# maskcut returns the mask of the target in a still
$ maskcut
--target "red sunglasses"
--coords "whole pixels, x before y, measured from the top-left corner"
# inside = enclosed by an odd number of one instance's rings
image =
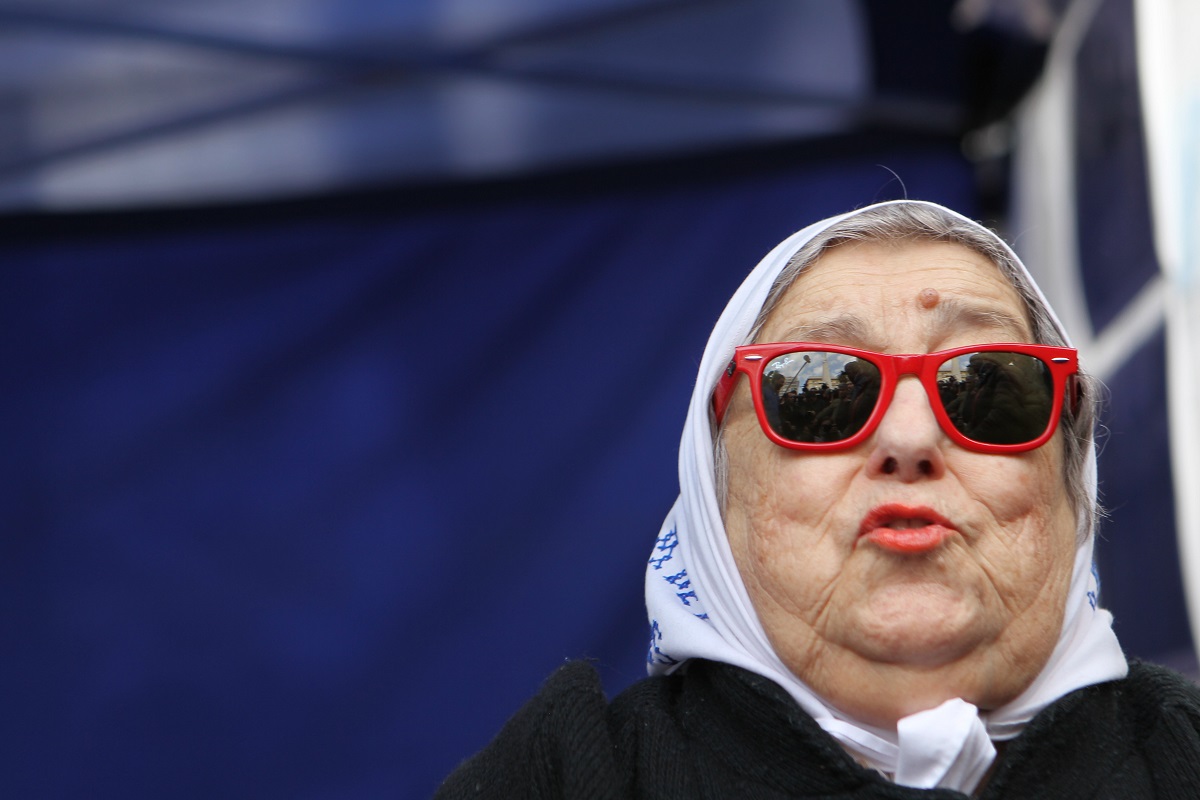
[[[719,425],[731,400],[739,372],[745,373],[758,390],[751,393],[762,430],[773,443],[786,448],[805,451],[834,451],[852,448],[869,438],[886,412],[900,377],[909,374],[919,377],[941,428],[954,443],[973,451],[997,454],[1034,450],[1050,439],[1060,418],[1065,392],[1078,370],[1077,351],[1071,348],[1017,343],[978,344],[926,354],[895,355],[824,344],[788,342],[741,345],[715,389],[712,402],[716,420]]]

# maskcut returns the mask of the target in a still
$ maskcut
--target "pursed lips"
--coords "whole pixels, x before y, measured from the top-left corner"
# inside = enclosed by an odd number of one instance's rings
[[[874,508],[864,517],[859,529],[859,540],[868,542],[889,551],[905,554],[919,554],[929,552],[939,547],[958,530],[945,518],[928,507],[891,503]]]

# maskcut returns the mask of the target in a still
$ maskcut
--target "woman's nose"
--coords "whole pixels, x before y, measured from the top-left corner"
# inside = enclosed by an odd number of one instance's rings
[[[939,477],[944,473],[943,434],[924,388],[915,376],[900,377],[890,404],[869,442],[870,450],[868,469],[872,475],[882,477],[886,476],[906,482]]]

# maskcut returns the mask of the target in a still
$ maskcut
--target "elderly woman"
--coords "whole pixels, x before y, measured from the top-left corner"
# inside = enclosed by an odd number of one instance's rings
[[[681,492],[653,547],[646,574],[650,677],[606,703],[592,667],[576,663],[562,668],[484,751],[462,766],[441,788],[442,797],[851,798],[985,797],[1078,798],[1200,797],[1200,691],[1171,672],[1125,659],[1098,598],[1091,554],[1097,510],[1093,432],[1096,395],[1050,308],[1017,257],[994,233],[938,205],[899,200],[816,223],[776,246],[737,290],[708,341],[679,449]],[[780,422],[780,393],[833,382],[847,411],[821,430]],[[954,386],[952,415],[940,389]]]

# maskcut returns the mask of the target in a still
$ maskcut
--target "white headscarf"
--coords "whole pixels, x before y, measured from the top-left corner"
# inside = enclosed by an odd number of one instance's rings
[[[682,435],[679,457],[680,495],[663,524],[647,565],[645,589],[652,636],[647,665],[651,674],[669,673],[688,659],[700,658],[736,665],[778,683],[824,729],[856,757],[903,785],[925,788],[940,787],[971,793],[996,758],[992,742],[1014,739],[1040,710],[1076,688],[1124,677],[1128,666],[1111,626],[1112,615],[1096,606],[1097,586],[1087,514],[1081,513],[1077,549],[1060,638],[1043,670],[1022,694],[1003,707],[983,712],[961,698],[903,718],[894,732],[866,725],[831,707],[783,664],[768,640],[735,565],[719,510],[714,476],[713,441],[709,410],[713,390],[737,345],[744,344],[778,274],[803,245],[831,226],[874,207],[898,204],[924,205],[947,211],[998,242],[1022,271],[1023,264],[994,233],[972,221],[933,204],[906,200],[880,204],[815,223],[778,244],[754,269],[733,296],[716,325],[706,346]],[[1094,504],[1096,487],[1094,447],[1088,455],[1086,477]],[[1050,310],[1053,321],[1066,340],[1061,324]],[[1049,306],[1038,289],[1038,299],[1049,312]]]

